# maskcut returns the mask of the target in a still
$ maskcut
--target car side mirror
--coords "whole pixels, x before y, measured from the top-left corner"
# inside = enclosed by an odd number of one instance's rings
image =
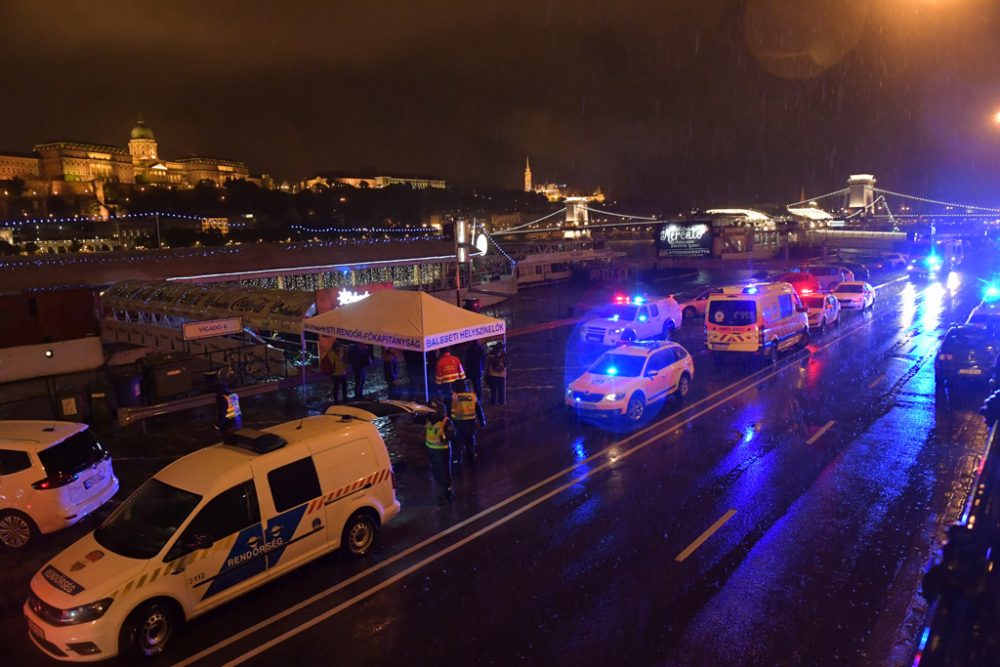
[[[186,537],[183,544],[186,551],[192,551],[210,548],[214,544],[214,540],[209,535],[202,533],[195,533]]]

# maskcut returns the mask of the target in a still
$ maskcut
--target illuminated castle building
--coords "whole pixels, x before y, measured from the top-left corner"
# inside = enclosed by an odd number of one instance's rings
[[[154,132],[140,119],[131,131],[127,149],[119,146],[72,141],[55,141],[35,145],[33,155],[0,155],[0,180],[22,179],[35,193],[56,194],[71,193],[78,194],[98,192],[106,182],[129,184],[135,183],[190,188],[205,182],[220,186],[231,180],[248,180],[264,187],[271,187],[269,177],[251,178],[244,162],[218,158],[195,156],[170,161],[160,158]]]
[[[532,178],[532,173],[528,159],[526,158],[524,174],[524,192],[533,192],[544,195],[551,202],[555,203],[564,201],[568,197],[582,198],[589,202],[596,202],[601,203],[605,201],[605,196],[599,187],[591,195],[583,195],[575,191],[569,189],[566,184],[559,184],[553,182],[534,184]]]

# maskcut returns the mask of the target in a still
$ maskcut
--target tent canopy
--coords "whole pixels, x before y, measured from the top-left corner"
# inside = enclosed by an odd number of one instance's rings
[[[303,331],[354,341],[407,350],[426,352],[477,339],[505,335],[505,322],[460,308],[420,291],[380,290],[362,300],[304,320]]]

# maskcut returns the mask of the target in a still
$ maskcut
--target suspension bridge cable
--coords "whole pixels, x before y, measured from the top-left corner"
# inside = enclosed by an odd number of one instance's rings
[[[590,212],[595,213],[615,216],[623,218],[646,221],[653,221],[657,222],[661,221],[660,219],[651,217],[633,215],[629,215],[606,211],[586,206],[580,208],[582,208]]]
[[[537,223],[552,217],[565,212],[568,208],[564,207],[563,208],[546,215],[537,219],[517,226],[512,228],[490,233],[493,234],[499,234],[501,235],[505,233],[513,232]]]
[[[809,198],[792,204],[788,204],[787,207],[797,207],[801,205],[827,198],[832,196],[844,194],[848,192],[849,188],[846,187],[817,197]]]
[[[879,188],[873,188],[874,191],[884,195],[888,195],[936,205],[949,206],[955,208],[962,208],[972,210],[986,211],[993,213],[1000,213],[1000,208],[994,208],[961,204],[932,199],[911,195],[890,191]]]

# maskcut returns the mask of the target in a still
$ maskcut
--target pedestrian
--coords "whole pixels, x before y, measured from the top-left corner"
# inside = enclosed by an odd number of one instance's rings
[[[502,406],[505,404],[506,388],[506,356],[503,342],[499,341],[493,345],[488,355],[486,365],[486,381],[490,391],[490,404],[494,406],[498,404]]]
[[[484,368],[485,354],[483,347],[479,340],[473,340],[469,345],[466,351],[464,361],[464,367],[472,388],[480,402],[482,401],[482,380]]]
[[[403,352],[404,364],[407,376],[407,399],[411,401],[426,400],[425,393],[425,381],[423,355],[420,351],[404,350]]]
[[[387,387],[389,400],[397,398],[396,384],[398,378],[399,362],[394,350],[388,347],[383,347],[381,356],[382,360],[384,377]]]
[[[450,404],[450,416],[454,423],[456,435],[452,463],[461,464],[463,457],[468,461],[471,467],[475,467],[477,454],[476,429],[478,424],[485,427],[486,421],[482,406],[476,394],[472,391],[468,380],[461,380],[454,382]]]
[[[348,399],[347,370],[347,363],[345,359],[345,351],[344,346],[337,341],[329,350],[326,357],[329,363],[330,372],[333,388],[333,398],[335,403],[341,402],[340,396],[343,395],[342,402],[346,403]]]
[[[367,373],[367,368],[371,366],[372,362],[372,352],[369,345],[362,343],[355,343],[352,347],[349,361],[354,377],[354,392],[355,400],[363,400],[364,396],[364,389]]]
[[[431,405],[436,409],[426,417],[425,428],[425,444],[430,462],[433,477],[440,492],[438,504],[445,505],[451,502],[454,497],[452,489],[451,468],[451,441],[454,436],[454,425],[446,415],[442,406],[435,402]]]
[[[438,389],[443,393],[449,393],[451,384],[458,380],[462,380],[466,378],[465,371],[459,359],[451,353],[450,349],[446,348],[441,352],[435,366],[435,380],[438,385],[444,385]]]
[[[216,429],[223,434],[241,428],[242,424],[241,413],[238,394],[231,392],[228,387],[224,382],[218,381],[215,386],[217,416]]]

